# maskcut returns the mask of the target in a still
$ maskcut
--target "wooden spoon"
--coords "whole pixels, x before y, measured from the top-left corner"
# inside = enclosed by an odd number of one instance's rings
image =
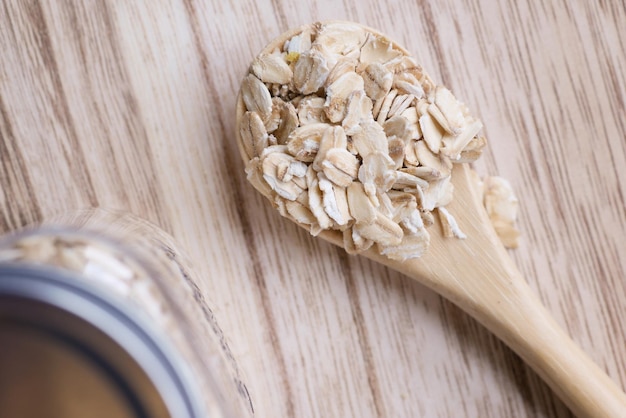
[[[626,395],[563,331],[527,284],[509,256],[495,232],[479,196],[475,192],[476,186],[467,164],[457,164],[453,170],[454,200],[447,207],[455,216],[460,228],[467,236],[465,240],[443,237],[438,223],[428,228],[431,238],[429,248],[422,257],[405,261],[395,261],[379,254],[374,247],[360,254],[408,276],[437,292],[457,305],[501,339],[538,373],[577,416],[593,418],[607,417],[616,418],[626,417]],[[283,34],[268,45],[264,52],[270,52],[303,29],[299,28]],[[328,230],[321,233],[320,237],[343,248],[342,233]],[[240,94],[237,103],[237,128],[246,109]],[[236,135],[242,158],[247,161],[238,127]],[[365,28],[370,32],[380,34],[369,28]]]

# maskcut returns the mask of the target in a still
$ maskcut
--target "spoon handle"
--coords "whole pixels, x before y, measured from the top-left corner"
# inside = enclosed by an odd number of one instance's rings
[[[395,268],[431,287],[452,301],[481,323],[504,342],[538,373],[577,417],[602,418],[626,418],[626,396],[616,383],[576,345],[546,309],[506,254],[493,257],[482,257],[480,262],[472,266],[462,263],[463,269],[450,268],[457,277],[457,286],[449,286],[449,275],[438,276],[436,272],[429,271],[425,280],[423,269],[409,268],[414,263],[406,263],[403,269],[396,264]]]
[[[501,339],[519,355],[538,373],[578,417],[609,418],[626,418],[626,396],[616,383],[577,346],[556,322],[524,281],[514,279],[515,285],[513,295],[502,295],[498,302],[499,308],[492,312],[481,312],[476,315],[477,319]]]

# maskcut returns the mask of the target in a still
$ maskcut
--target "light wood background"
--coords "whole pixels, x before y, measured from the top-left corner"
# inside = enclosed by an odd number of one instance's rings
[[[411,50],[434,78],[445,83],[482,118],[490,145],[477,170],[509,178],[521,199],[522,246],[511,255],[545,303],[571,335],[622,387],[626,387],[626,10],[623,0],[586,1],[402,0],[288,1],[279,0],[45,1],[3,1],[0,9],[0,232],[7,232],[65,211],[95,205],[128,210],[160,225],[186,248],[202,278],[201,287],[212,304],[241,369],[258,417],[569,417],[567,409],[517,356],[456,307],[405,277],[311,237],[275,213],[245,180],[234,139],[234,106],[239,83],[254,55],[279,32],[316,20],[348,18],[378,29]]]

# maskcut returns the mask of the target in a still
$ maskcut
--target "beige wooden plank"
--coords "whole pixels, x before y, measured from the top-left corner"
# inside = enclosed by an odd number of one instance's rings
[[[285,1],[180,1],[170,2],[6,2],[0,9],[0,229],[4,232],[65,210],[97,204],[131,211],[163,226],[185,247],[203,279],[201,284],[232,347],[259,417],[382,416],[565,417],[570,415],[544,384],[503,345],[454,306],[402,276],[319,242],[283,219],[245,182],[234,141],[234,95],[253,55],[283,30],[319,19],[353,19],[383,31],[412,51],[433,77],[444,82],[482,118],[491,145],[476,169],[483,173],[499,173],[510,180],[521,198],[522,248],[512,253],[531,285],[572,336],[622,387],[626,386],[626,302],[624,242],[626,238],[626,26],[626,10],[621,2],[535,2],[446,0],[441,2],[307,1],[296,5]]]

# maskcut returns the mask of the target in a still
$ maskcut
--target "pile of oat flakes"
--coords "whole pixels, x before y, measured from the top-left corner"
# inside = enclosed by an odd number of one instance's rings
[[[343,232],[345,250],[355,254],[376,245],[380,253],[399,260],[421,256],[428,246],[429,236],[426,227],[434,223],[434,213],[439,217],[445,237],[465,238],[453,216],[444,208],[453,199],[452,164],[472,162],[480,156],[486,141],[479,133],[483,125],[445,87],[435,84],[411,56],[383,36],[356,24],[339,22],[308,25],[272,50],[270,46],[254,60],[242,84],[241,94],[246,110],[238,119],[240,140],[247,161],[246,171],[252,184],[274,204],[281,214],[308,228],[313,235],[329,229]]]

